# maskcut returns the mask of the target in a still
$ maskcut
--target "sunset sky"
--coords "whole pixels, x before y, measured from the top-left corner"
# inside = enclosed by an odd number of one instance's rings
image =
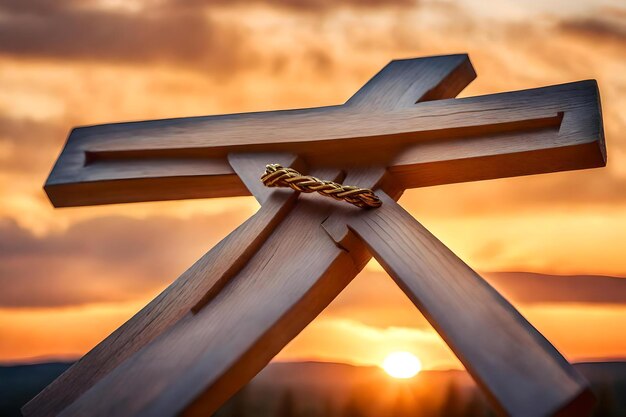
[[[41,188],[72,126],[122,121],[317,106],[342,103],[391,59],[468,52],[479,76],[460,96],[494,93],[588,79],[599,80],[609,160],[607,168],[408,190],[399,202],[472,267],[483,274],[570,360],[626,358],[626,277],[626,236],[626,6],[623,1],[435,0],[274,0],[246,2],[239,0],[0,0],[0,363],[80,356],[113,331],[259,207],[252,197],[53,209]],[[371,262],[338,299],[277,356],[279,360],[309,359],[378,365],[390,351],[405,350],[419,355],[426,369],[462,367],[432,328],[376,262]],[[602,275],[596,278],[549,277],[505,272],[569,275]]]

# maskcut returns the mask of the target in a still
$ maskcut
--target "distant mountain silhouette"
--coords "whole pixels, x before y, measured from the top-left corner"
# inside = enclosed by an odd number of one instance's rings
[[[506,297],[520,303],[546,303],[553,302],[557,303],[566,302],[577,303],[626,304],[626,278],[596,275],[552,275],[524,272],[493,272],[483,274],[489,283],[501,292]]]
[[[270,364],[245,387],[216,413],[216,417],[274,416],[279,417],[315,416],[334,417],[404,416],[421,417],[485,417],[495,415],[467,373],[459,370],[435,371],[424,371],[411,380],[394,380],[377,367],[353,366],[345,364],[318,362],[275,362]],[[12,417],[20,415],[19,408],[46,385],[71,365],[71,363],[41,363],[36,365],[0,366],[0,416]],[[574,365],[590,382],[599,401],[594,417],[615,417],[626,416],[626,361],[578,363]]]
[[[0,417],[21,416],[19,408],[28,401],[54,379],[71,366],[72,362],[54,362],[50,363],[44,363],[9,366],[0,366]]]

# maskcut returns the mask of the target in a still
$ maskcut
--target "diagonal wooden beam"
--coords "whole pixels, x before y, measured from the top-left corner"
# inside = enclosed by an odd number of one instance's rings
[[[338,208],[324,224],[330,235],[347,250],[361,252],[363,243],[437,331],[503,415],[518,417],[563,415],[584,417],[589,415],[594,402],[588,384],[547,340],[502,296],[391,198],[381,191],[379,195],[384,204],[379,209],[366,211],[345,207]]]
[[[316,195],[302,195],[296,206],[257,252],[219,294],[195,314],[189,314],[144,348],[112,371],[62,412],[60,416],[81,416],[87,414],[94,416],[125,415],[157,416],[179,414],[186,410],[191,415],[209,415],[230,396],[257,373],[333,299],[358,272],[348,254],[332,243],[320,225],[335,207],[337,203]],[[330,177],[328,172],[315,172],[316,175]]]
[[[50,416],[58,414],[103,377],[191,312],[200,309],[221,291],[224,286],[242,269],[293,207],[298,194],[289,190],[268,189],[262,194],[265,203],[258,212],[231,233],[202,257],[145,307],[85,355],[23,407],[22,411],[25,416]],[[258,165],[258,172],[262,169],[265,157],[282,161],[287,164],[295,163],[295,156],[271,154],[263,156]],[[245,180],[253,181],[253,171],[241,176]]]

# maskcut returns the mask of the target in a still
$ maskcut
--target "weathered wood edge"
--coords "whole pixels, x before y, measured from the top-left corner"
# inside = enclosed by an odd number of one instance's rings
[[[362,252],[364,244],[442,337],[502,415],[518,417],[538,417],[558,415],[563,410],[569,410],[570,416],[588,416],[594,401],[588,383],[536,329],[502,296],[395,202],[397,194],[391,197],[377,189],[384,205],[377,210],[362,211],[347,207],[338,208],[323,225],[330,237],[350,253]]]
[[[102,178],[91,180],[85,179],[82,173],[89,164],[85,152],[91,144],[100,141],[98,135],[92,138],[87,135],[90,129],[103,128],[106,132],[129,128],[136,129],[147,124],[156,128],[174,123],[201,121],[215,117],[197,117],[144,122],[114,124],[73,129],[44,186],[45,191],[55,207],[63,207],[147,201],[240,196],[251,194],[224,158],[186,158],[181,160],[166,158],[155,161],[122,161],[106,172],[114,173],[120,171],[120,165],[129,164],[144,173],[138,178]],[[393,61],[366,84],[367,89],[358,93],[361,109],[365,104],[372,105],[382,99],[374,97],[365,98],[373,94],[383,95],[387,105],[402,103],[408,99],[418,101],[427,95],[433,99],[452,97],[475,78],[475,73],[466,54],[453,55]],[[385,69],[403,72],[407,77],[399,80],[390,80]],[[342,106],[330,106],[322,109],[333,109],[341,107],[351,108],[353,103],[347,103]],[[231,149],[232,153],[249,152],[250,149]],[[398,85],[412,92],[414,96],[406,95],[404,90],[398,89]],[[281,111],[288,114],[295,114],[304,110]],[[389,89],[389,82],[395,83],[396,88]],[[263,112],[258,114],[272,114],[278,112]],[[240,115],[217,116],[220,117],[236,117]]]
[[[347,140],[282,143],[271,145],[229,146],[228,151],[263,152],[298,152],[309,166],[354,166],[370,164],[372,156],[384,161],[394,175],[408,188],[445,184],[460,181],[458,173],[470,169],[476,173],[472,180],[598,167],[606,165],[606,153],[599,98],[595,80],[552,87],[464,99],[421,102],[409,110],[417,112],[413,118],[420,121],[418,130],[376,137],[364,137]],[[250,195],[248,190],[219,155],[203,154],[206,149],[192,147],[184,149],[186,156],[173,149],[142,151],[133,158],[82,167],[70,151],[64,151],[57,165],[64,159],[67,167],[64,175],[56,167],[44,188],[55,206],[68,206],[168,199]],[[448,159],[436,149],[455,149],[466,149],[468,155]],[[463,102],[476,103],[476,114],[463,117],[468,108],[462,105],[458,116],[453,109]],[[519,103],[506,107],[508,98],[521,94]],[[359,126],[364,123],[346,120],[336,126]],[[533,166],[523,163],[528,156],[539,162]],[[379,124],[394,125],[394,120],[381,120]],[[344,152],[346,148],[358,148],[361,152]],[[443,107],[450,109],[448,114],[441,113]]]
[[[320,225],[337,203],[316,195],[306,195],[286,217],[263,246],[212,300],[193,315],[183,318],[104,377],[62,412],[61,416],[79,416],[89,412],[92,416],[122,415],[162,416],[178,414],[201,396],[216,407],[257,372],[334,298],[357,273],[350,258],[326,236]],[[268,262],[281,254],[292,262]],[[211,412],[204,403],[200,416]]]
[[[290,190],[268,189],[263,195],[264,203],[257,213],[232,232],[202,257],[145,307],[86,354],[77,362],[45,388],[22,408],[23,416],[52,416],[58,414],[103,377],[135,353],[139,351],[167,329],[192,311],[198,311],[212,299],[246,264],[295,205],[298,193]],[[258,169],[262,167],[263,159],[267,157],[286,164],[297,164],[297,159],[294,155],[272,154],[259,156]],[[241,176],[243,181],[252,182],[254,174]],[[233,164],[237,165],[238,157],[232,157]]]

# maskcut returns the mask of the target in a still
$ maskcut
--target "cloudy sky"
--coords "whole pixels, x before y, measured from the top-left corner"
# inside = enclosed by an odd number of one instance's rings
[[[241,198],[53,209],[41,188],[72,126],[99,123],[337,104],[344,101],[391,59],[468,52],[479,77],[462,93],[462,97],[596,78],[600,84],[609,158],[607,168],[410,190],[400,202],[438,237],[502,291],[569,359],[626,357],[626,310],[626,221],[626,31],[626,8],[621,1],[546,2],[503,0],[432,1],[428,0],[269,0],[265,1],[187,0],[0,0],[0,362],[79,356],[121,324],[204,253],[258,208],[253,198]],[[426,321],[375,263],[371,263],[338,299],[279,355],[279,359],[315,359],[377,364],[389,350],[412,350],[431,368],[460,366]]]

